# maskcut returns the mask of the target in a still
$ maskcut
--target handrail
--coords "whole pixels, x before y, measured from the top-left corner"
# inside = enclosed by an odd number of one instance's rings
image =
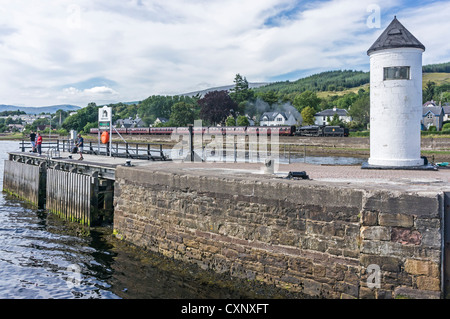
[[[115,157],[123,157],[136,159],[159,160],[167,160],[168,158],[166,154],[164,154],[163,148],[163,144],[151,143],[143,143],[135,142],[137,143],[121,142],[112,142],[113,146],[111,155]],[[49,156],[56,152],[71,152],[74,145],[74,141],[67,139],[58,140],[52,141],[42,142],[42,149],[48,149]],[[85,142],[85,146],[87,146],[83,152],[96,155],[110,155],[109,145],[105,144],[101,144],[98,148],[97,143],[89,141],[90,142]],[[32,149],[31,145],[29,141],[22,140],[20,143],[21,152],[25,152]]]

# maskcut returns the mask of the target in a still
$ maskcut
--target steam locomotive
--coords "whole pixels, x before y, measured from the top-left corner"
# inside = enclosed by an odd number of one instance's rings
[[[218,127],[214,126],[208,127],[193,127],[193,134],[224,135],[264,135],[269,136],[273,133],[278,132],[279,136],[306,136],[317,137],[321,136],[330,137],[334,136],[339,137],[348,136],[348,129],[337,126],[325,126],[314,125],[310,126],[305,126],[297,128],[296,126],[242,126]],[[114,134],[118,133],[122,135],[128,134],[133,135],[160,135],[183,134],[189,134],[189,127],[140,127],[138,128],[116,128],[111,132]],[[98,128],[90,128],[90,134],[98,134],[99,130]]]
[[[295,133],[296,136],[327,137],[347,137],[349,134],[349,130],[345,128],[338,126],[315,125],[310,125],[312,126],[305,126],[298,128],[298,129]]]

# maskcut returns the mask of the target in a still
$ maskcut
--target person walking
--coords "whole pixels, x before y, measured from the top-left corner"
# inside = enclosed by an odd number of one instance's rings
[[[37,135],[36,144],[37,150],[39,154],[40,155],[41,155],[42,149],[42,142],[43,140],[41,135],[38,131]]]
[[[78,136],[77,142],[76,145],[78,147],[78,151],[80,155],[80,158],[77,160],[81,160],[85,159],[83,157],[83,150],[84,140],[81,135],[81,134],[76,135]]]
[[[36,152],[36,133],[32,131],[31,131],[30,135],[29,135],[32,148],[32,151],[33,153]]]

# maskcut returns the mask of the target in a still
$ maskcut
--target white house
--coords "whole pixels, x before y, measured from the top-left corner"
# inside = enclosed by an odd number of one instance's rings
[[[332,120],[335,114],[337,114],[339,119],[340,120],[345,123],[349,123],[352,119],[347,110],[334,107],[333,109],[327,109],[323,111],[319,112],[314,115],[315,119],[315,124],[318,125],[328,125]]]
[[[261,115],[260,120],[260,126],[286,126],[295,125],[297,124],[297,120],[293,114],[289,112],[280,112],[277,111],[273,112],[266,112]]]

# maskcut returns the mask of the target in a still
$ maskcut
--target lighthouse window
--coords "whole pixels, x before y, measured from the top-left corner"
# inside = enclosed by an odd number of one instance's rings
[[[409,80],[410,78],[410,67],[408,66],[404,66],[400,67],[388,67],[384,68],[384,80]]]

